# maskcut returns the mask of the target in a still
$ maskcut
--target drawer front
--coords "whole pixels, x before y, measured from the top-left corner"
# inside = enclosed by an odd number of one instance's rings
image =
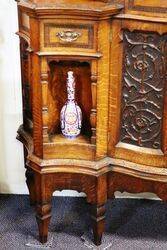
[[[60,23],[44,23],[44,43],[43,41],[44,48],[67,47],[77,48],[90,49],[90,50],[94,48],[95,44],[94,43],[94,25],[92,24],[80,24],[70,23],[66,24]]]

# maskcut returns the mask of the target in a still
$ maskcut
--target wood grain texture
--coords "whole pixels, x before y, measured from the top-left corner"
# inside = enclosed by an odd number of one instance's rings
[[[27,119],[19,129],[17,139],[23,143],[24,149],[27,185],[30,193],[30,202],[35,205],[40,240],[43,244],[47,241],[48,229],[51,217],[51,200],[53,192],[57,190],[70,189],[85,193],[88,201],[91,205],[91,212],[94,241],[96,245],[100,245],[105,226],[105,204],[108,198],[114,198],[114,191],[143,192],[154,192],[163,200],[167,201],[167,112],[166,107],[167,103],[166,72],[166,51],[167,17],[165,16],[166,2],[159,0],[146,1],[136,0],[93,1],[89,0],[62,0],[58,1],[52,0],[17,0],[19,15],[19,35],[21,39],[25,58],[22,68],[24,82],[29,82],[32,90],[31,98],[28,89],[24,90],[24,117],[32,110],[33,126],[33,134],[26,129]],[[60,111],[66,100],[66,75],[69,70],[73,70],[76,80],[76,99],[83,112],[83,123],[81,135],[74,140],[68,140],[61,134],[59,117]],[[128,110],[135,107],[137,112],[133,112],[133,121],[129,117],[132,112],[125,112],[128,102]],[[137,141],[133,130],[136,129],[136,123],[140,130]],[[142,117],[147,117],[147,123]],[[140,117],[136,114],[140,110]],[[151,118],[156,115],[157,120]],[[127,134],[131,136],[127,141]]]
[[[23,126],[21,126],[18,131],[17,139],[24,143],[25,147],[27,148],[28,154],[26,157],[27,159],[27,164],[36,171],[43,174],[50,173],[58,172],[77,173],[83,173],[88,175],[99,176],[110,171],[120,172],[134,176],[140,178],[156,181],[162,182],[166,182],[167,178],[167,169],[160,167],[156,168],[152,166],[149,166],[145,164],[140,164],[129,161],[108,157],[106,157],[98,161],[79,160],[75,159],[43,159],[36,157],[33,153],[33,142],[32,138],[30,134],[24,131]]]
[[[49,73],[49,67],[47,61],[47,59],[43,57],[42,59],[41,57],[41,73],[40,78],[41,76],[42,98],[42,117],[43,123],[42,121],[43,131],[43,142],[45,143],[49,141],[48,128],[48,121],[49,117],[48,108],[48,91]]]
[[[151,12],[155,13],[153,12],[167,13],[167,4],[166,0],[157,0],[151,1],[153,0],[148,0],[145,2],[144,2],[141,0],[129,0],[128,5],[129,3],[129,9],[140,11]]]
[[[62,24],[63,23],[58,24],[54,23],[45,23],[44,26],[44,46],[47,47],[66,47],[81,48],[85,48],[92,49],[94,45],[94,26],[90,24],[77,24],[71,23],[73,24],[68,23]],[[58,37],[58,33],[62,32],[66,32],[64,31],[78,32],[79,36],[74,42],[64,42]]]
[[[31,76],[31,64],[30,55],[28,49],[29,45],[27,41],[22,37],[20,37],[20,50],[21,60],[22,84],[22,91],[23,109],[23,123],[25,130],[29,131],[32,135],[33,128],[32,109],[32,95]]]
[[[37,156],[42,157],[43,155],[43,149],[42,145],[43,141],[42,138],[43,134],[42,127],[42,92],[40,82],[40,61],[38,56],[34,53],[32,54],[31,54],[32,72],[32,87],[33,85],[32,92],[32,99],[33,119],[33,134],[34,152]],[[30,19],[30,41],[31,45],[35,52],[39,50],[39,42],[38,38],[39,30],[39,24],[38,20],[32,17]]]
[[[98,66],[98,71],[97,92],[97,122],[96,129],[97,133],[96,138],[96,156],[98,159],[103,157],[107,155],[107,146],[108,140],[107,142],[108,132],[108,103],[109,81],[109,71],[110,49],[110,22],[108,21],[103,21],[99,24],[98,39],[98,50],[102,52],[103,56],[99,61]]]
[[[96,144],[96,132],[97,116],[97,85],[98,71],[97,73],[98,62],[94,60],[91,63],[91,91],[92,101],[90,117],[91,129],[92,130],[91,141],[92,144]]]
[[[35,204],[36,212],[36,216],[39,229],[39,233],[40,241],[43,243],[47,242],[48,228],[51,217],[51,198],[54,191],[57,190],[69,189],[76,190],[80,192],[85,192],[87,196],[87,200],[92,206],[92,220],[95,244],[99,245],[101,242],[102,234],[104,231],[105,215],[105,210],[104,205],[106,201],[107,197],[106,186],[107,188],[106,179],[106,174],[98,178],[92,176],[88,176],[81,174],[60,173],[40,175],[39,173],[35,173],[35,187],[37,196],[36,199],[36,206]],[[101,185],[103,188],[101,189]]]
[[[164,130],[162,125],[162,132],[164,136],[162,136],[162,144],[161,151],[149,151],[145,148],[143,151],[136,147],[132,147],[126,143],[124,144],[119,142],[120,140],[120,132],[121,120],[119,120],[121,116],[121,105],[120,93],[122,93],[120,79],[128,77],[124,74],[122,75],[120,67],[119,67],[115,74],[117,81],[116,85],[112,82],[113,74],[111,76],[111,82],[110,86],[111,90],[110,95],[110,100],[111,110],[109,114],[109,145],[108,150],[110,155],[116,158],[124,159],[130,161],[141,164],[146,164],[151,166],[160,167],[167,167],[167,161],[166,156],[164,150],[165,146],[164,145],[166,142]],[[121,40],[123,38],[121,29],[126,31],[127,30],[136,34],[138,31],[142,31],[146,35],[151,34],[156,34],[162,41],[167,30],[166,25],[157,23],[153,25],[148,22],[134,21],[128,21],[124,20],[122,24],[118,21],[119,25],[119,31],[117,40],[113,38],[112,47],[118,46],[119,50],[114,50],[113,55],[113,63],[115,58],[122,57],[120,52],[123,48],[123,44]],[[165,73],[161,73],[156,73],[162,77],[162,81],[158,80],[163,84],[164,88],[162,91],[165,98],[161,101],[161,107],[159,110],[164,118],[166,115],[166,110],[164,113],[162,108],[166,99],[166,86]],[[155,67],[156,72],[162,69],[165,72],[166,62],[165,42],[163,42],[162,51],[161,63],[158,63],[156,69]],[[156,45],[157,44],[153,44],[154,49],[149,51],[149,52],[154,54],[156,50]],[[138,74],[139,70],[134,68],[132,74]],[[128,58],[128,54],[124,50],[124,58],[127,59]],[[132,121],[129,126],[132,130],[134,127]],[[122,59],[124,65],[128,61]],[[154,98],[151,98],[151,103],[154,102]],[[137,113],[135,113],[135,119],[137,119]],[[166,120],[163,120],[163,125],[167,121]],[[134,96],[134,93],[128,92]],[[134,56],[134,60],[138,57]],[[130,72],[130,68],[128,68],[128,72]],[[154,40],[155,43],[159,40]],[[138,99],[134,98],[135,102]],[[157,77],[155,83],[156,83],[158,79]],[[131,82],[128,80],[127,84]],[[133,63],[130,65],[135,66]],[[123,92],[125,89],[123,86]],[[135,50],[135,45],[133,47]],[[113,66],[111,70],[112,73]],[[150,80],[155,78],[150,78]],[[156,129],[156,134],[158,131]]]
[[[123,34],[124,53],[123,64],[122,93],[122,103],[121,107],[122,111],[122,115],[121,122],[122,120],[120,140],[123,142],[139,146],[158,149],[162,149],[162,140],[161,142],[162,134],[162,125],[165,82],[166,69],[165,65],[166,45],[167,35],[159,35],[155,33],[146,32],[134,32],[124,31]]]
[[[167,201],[167,192],[166,194],[167,183],[155,182],[147,180],[145,180],[133,177],[119,173],[112,173],[108,174],[108,188],[107,186],[108,194],[108,198],[113,198],[114,196],[114,192],[117,191],[123,192],[125,191],[131,193],[136,193],[151,192],[157,194],[162,200]]]
[[[113,15],[119,12],[123,7],[122,5],[111,3],[106,4],[104,1],[99,1],[81,0],[75,1],[63,0],[59,1],[49,0],[43,0],[39,2],[33,1],[19,0],[18,2],[18,6],[22,9],[27,11],[33,15],[37,15],[41,17],[45,15],[52,15],[53,19],[56,15],[66,15],[67,18],[71,18],[73,15],[76,20],[76,17],[81,16],[86,19],[91,19],[92,17],[100,19],[109,18]]]
[[[149,0],[145,1],[139,0],[126,0],[124,1],[125,5],[125,11],[126,15],[130,14],[135,16],[140,16],[140,19],[147,17],[149,17],[149,18],[151,22],[152,18],[159,18],[162,20],[166,20],[167,7],[167,3],[166,0]]]
[[[118,20],[113,20],[111,30],[111,41],[110,48],[111,46],[110,63],[110,76],[109,97],[109,111],[108,132],[108,155],[112,156],[113,158],[115,151],[115,147],[119,140],[119,136],[120,116],[121,112],[120,108],[121,102],[121,89],[122,69],[123,51],[123,47],[122,43],[123,39],[122,34],[122,22]]]
[[[43,51],[55,51],[55,47],[57,51],[62,51],[62,49],[65,51],[83,51],[84,48],[85,50],[86,51],[96,51],[97,39],[96,40],[98,24],[97,22],[92,20],[88,21],[86,20],[80,21],[71,19],[71,17],[69,21],[65,16],[64,18],[60,17],[61,18],[54,19],[50,19],[42,20],[40,23],[40,50]],[[63,32],[67,32],[68,31],[72,32],[76,32],[80,35],[79,36],[75,41],[69,42],[62,41],[58,35],[58,34]]]

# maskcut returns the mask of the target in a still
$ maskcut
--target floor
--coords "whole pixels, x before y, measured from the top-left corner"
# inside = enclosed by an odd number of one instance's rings
[[[24,195],[0,195],[0,250],[41,249],[72,250],[104,249],[121,250],[131,249],[167,249],[167,205],[160,201],[125,199],[116,199],[113,201],[109,201],[106,206],[107,210],[106,217],[106,233],[105,233],[102,246],[98,248],[91,244],[90,221],[89,211],[90,207],[86,202],[85,198],[63,197],[54,197],[53,201],[52,218],[49,231],[50,231],[48,244],[43,246],[37,243],[37,227],[33,210],[30,206],[28,196]]]

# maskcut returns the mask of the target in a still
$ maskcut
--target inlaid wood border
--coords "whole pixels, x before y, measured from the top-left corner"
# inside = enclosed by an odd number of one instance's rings
[[[93,49],[94,33],[94,29],[93,25],[89,24],[78,25],[76,24],[59,24],[49,23],[45,23],[44,26],[44,47],[69,47],[80,48]],[[55,28],[73,29],[88,29],[88,44],[84,43],[66,43],[54,42],[50,42],[49,36],[50,34],[50,29],[54,27]],[[56,37],[56,34],[55,35]]]
[[[146,6],[142,5],[144,6],[135,5],[134,0],[129,0],[128,3],[128,9],[138,11],[152,12],[167,13],[167,8],[155,6],[153,7],[145,5]]]

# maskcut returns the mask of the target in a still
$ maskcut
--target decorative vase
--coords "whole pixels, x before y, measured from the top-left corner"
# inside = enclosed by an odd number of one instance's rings
[[[80,108],[75,100],[75,79],[72,71],[69,71],[67,74],[67,93],[68,97],[66,102],[61,111],[60,116],[61,128],[62,134],[66,137],[71,139],[76,137],[80,134],[81,130],[82,122],[82,113]]]

